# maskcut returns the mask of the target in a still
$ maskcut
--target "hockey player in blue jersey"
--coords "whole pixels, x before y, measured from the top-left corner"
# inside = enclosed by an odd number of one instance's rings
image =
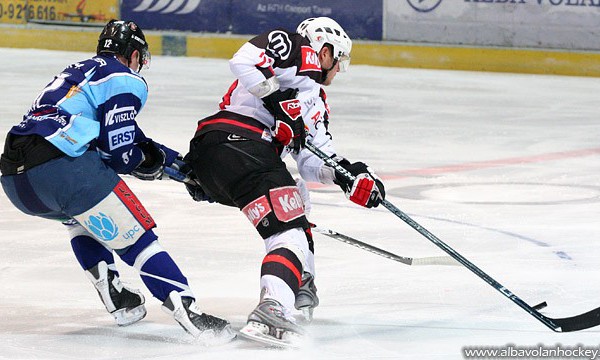
[[[35,100],[20,124],[10,128],[0,162],[1,184],[10,201],[23,212],[30,215],[61,221],[68,227],[73,250],[77,259],[94,285],[106,308],[114,317],[118,325],[125,326],[141,320],[146,314],[143,294],[122,285],[114,261],[114,252],[126,263],[138,270],[144,283],[153,296],[163,302],[162,308],[193,336],[210,342],[231,340],[235,336],[228,322],[204,313],[198,308],[186,278],[166,251],[161,247],[154,232],[155,222],[118,174],[130,174],[145,180],[153,180],[161,177],[165,166],[175,166],[179,153],[145,136],[135,120],[147,100],[148,85],[139,73],[151,61],[144,33],[134,22],[111,20],[101,32],[95,57],[69,65],[49,83]]]

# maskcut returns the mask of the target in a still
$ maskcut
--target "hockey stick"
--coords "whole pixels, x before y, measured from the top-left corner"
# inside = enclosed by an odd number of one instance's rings
[[[176,181],[184,183],[195,184],[195,181],[194,181],[187,175],[173,168],[169,167],[164,167],[164,173],[170,177],[168,178],[170,178]]]
[[[495,289],[525,311],[549,328],[556,332],[570,332],[590,328],[600,325],[600,307],[579,315],[563,318],[551,318],[541,314],[538,310],[545,302],[534,307],[531,306],[483,271],[437,237],[419,224],[387,200],[383,200],[381,204],[387,209],[453,258]],[[333,159],[307,140],[305,147],[321,159],[329,166],[335,169],[335,171],[349,180],[354,182],[355,178],[351,173],[341,166]]]
[[[415,258],[400,256],[353,238],[330,229],[322,228],[315,225],[312,230],[334,239],[338,240],[342,242],[370,252],[383,257],[408,265],[416,266],[419,265],[439,265],[458,266],[461,265],[452,258],[448,256],[425,257],[419,258]]]

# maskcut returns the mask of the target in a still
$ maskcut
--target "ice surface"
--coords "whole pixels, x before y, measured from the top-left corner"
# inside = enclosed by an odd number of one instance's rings
[[[353,66],[327,89],[332,112],[330,128],[338,152],[351,160],[368,162],[384,179],[389,200],[528,303],[549,302],[542,312],[552,317],[572,316],[600,306],[599,262],[600,158],[598,103],[600,80],[592,78],[499,74]],[[316,234],[317,283],[321,303],[309,328],[312,344],[296,352],[269,349],[241,340],[217,348],[195,345],[159,307],[131,268],[118,261],[123,279],[146,294],[149,314],[143,322],[122,329],[114,325],[72,254],[66,231],[61,224],[22,215],[0,192],[0,331],[0,359],[461,359],[463,346],[500,346],[575,345],[598,346],[600,328],[573,333],[555,334],[463,267],[434,266],[410,267]],[[170,181],[148,183],[126,176],[126,180],[157,221],[160,240],[182,268],[205,311],[225,317],[238,329],[257,302],[260,264],[264,251],[262,241],[239,210],[206,203],[194,203],[180,184]],[[197,119],[212,114],[232,80],[226,60],[155,56],[150,70],[144,72],[150,88],[149,101],[138,119],[146,134],[185,153]],[[348,202],[337,187],[314,186],[311,221],[403,256],[438,256],[444,253],[385,209],[365,210]],[[0,139],[22,116],[40,90],[67,64],[87,58],[90,54],[32,50],[0,49]]]

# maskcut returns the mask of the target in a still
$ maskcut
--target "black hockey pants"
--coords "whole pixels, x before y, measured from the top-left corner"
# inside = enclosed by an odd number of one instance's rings
[[[190,143],[190,153],[187,157],[205,192],[213,199],[221,204],[239,207],[253,223],[262,237],[266,238],[276,233],[293,228],[301,228],[305,230],[309,228],[308,219],[294,207],[298,205],[293,191],[297,191],[295,181],[272,145],[268,143],[247,139],[221,131],[212,131],[194,138]],[[295,215],[286,217],[282,209],[283,203],[283,210],[288,210]],[[283,192],[285,196],[273,199],[274,195]],[[291,191],[288,196],[287,191]]]

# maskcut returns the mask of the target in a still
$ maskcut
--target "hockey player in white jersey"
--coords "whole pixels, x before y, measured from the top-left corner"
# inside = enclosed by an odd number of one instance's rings
[[[61,221],[68,227],[73,250],[77,259],[96,289],[107,310],[121,327],[140,321],[146,314],[143,295],[123,286],[114,261],[114,254],[138,270],[144,283],[153,296],[162,302],[162,309],[169,314],[189,333],[208,342],[229,341],[235,336],[227,321],[206,314],[199,310],[186,278],[170,256],[161,246],[153,229],[157,225],[139,200],[118,174],[130,174],[145,180],[160,178],[165,166],[172,166],[177,160],[177,152],[146,137],[136,122],[136,117],[145,104],[148,93],[147,84],[138,72],[151,61],[144,33],[134,22],[111,20],[103,29],[98,40],[97,55],[69,66],[53,79],[35,100],[21,122],[9,131],[0,163],[2,188],[15,206],[25,214]]]
[[[385,196],[383,184],[370,168],[362,162],[351,162],[336,153],[328,127],[330,113],[322,86],[330,85],[337,74],[348,70],[352,42],[340,25],[332,19],[325,17],[304,20],[293,33],[279,28],[256,36],[241,47],[229,62],[231,70],[236,78],[219,105],[221,111],[199,121],[186,161],[190,164],[200,186],[188,186],[188,191],[197,200],[203,199],[204,193],[219,203],[240,208],[264,240],[266,251],[261,267],[259,304],[250,314],[246,325],[241,331],[242,336],[261,342],[283,346],[297,346],[305,333],[292,316],[294,307],[301,310],[310,317],[318,302],[314,280],[315,271],[313,242],[300,191],[282,159],[289,154],[296,160],[300,175],[304,180],[326,184],[338,184],[353,202],[366,207],[377,206]],[[357,178],[354,182],[346,180],[304,147],[306,139],[337,160]]]

